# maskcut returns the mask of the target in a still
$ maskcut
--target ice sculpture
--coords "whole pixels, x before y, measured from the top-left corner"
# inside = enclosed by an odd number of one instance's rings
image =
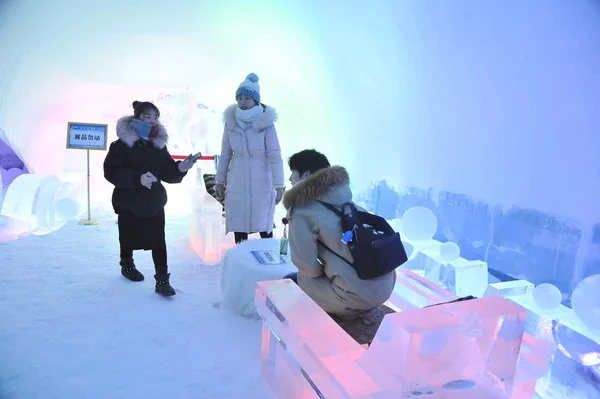
[[[445,261],[454,261],[460,257],[460,247],[456,243],[452,242],[446,242],[441,245],[440,250],[440,258]]]
[[[546,373],[548,356],[539,341],[523,332],[526,312],[519,306],[501,298],[485,298],[418,309],[420,304],[430,305],[437,304],[440,299],[453,299],[457,297],[410,271],[400,271],[398,284],[404,287],[399,291],[399,295],[411,292],[395,306],[405,312],[387,315],[370,348],[366,349],[352,339],[295,284],[288,280],[266,281],[257,284],[255,302],[257,310],[262,319],[261,371],[277,398],[398,398],[425,397],[433,399],[507,398],[514,399],[532,399],[536,381]],[[416,300],[418,292],[423,297]]]
[[[572,309],[560,304],[557,307],[549,309],[538,306],[530,288],[532,283],[525,280],[520,280],[511,283],[515,291],[511,293],[506,292],[503,296],[522,306],[531,312],[548,320],[555,320],[568,327],[597,342],[600,342],[600,332],[588,328],[579,318]],[[518,285],[528,287],[520,292],[516,289]],[[492,285],[497,287],[507,283],[496,283]],[[489,294],[492,291],[488,290]]]
[[[79,206],[76,199],[74,188],[69,184],[63,182],[54,176],[31,174],[22,174],[8,187],[2,206],[1,215],[14,219],[29,225],[29,231],[34,234],[41,235],[47,234],[63,226],[66,221],[75,219],[79,213]]]
[[[438,225],[437,218],[431,210],[422,206],[417,206],[409,209],[403,214],[401,223],[402,229],[402,236],[410,241],[424,241],[431,240],[437,231]]]
[[[13,218],[8,217],[0,215],[0,242],[11,241],[16,239],[23,235],[27,234],[30,229],[29,224],[22,222]],[[8,184],[4,185],[5,180],[5,169],[0,169],[0,191],[0,210],[2,209],[2,205],[4,196],[4,192],[8,186]]]
[[[534,301],[539,308],[543,309],[550,310],[554,309],[560,305],[562,301],[562,295],[559,289],[555,286],[547,283],[543,283],[535,287],[532,293]]]
[[[571,296],[571,300],[572,308],[579,318],[586,326],[600,334],[600,274],[589,276],[579,282],[574,289]]]
[[[421,308],[435,304],[452,301],[459,298],[456,295],[427,279],[409,270],[397,270],[396,275],[396,283],[392,294],[386,305],[397,311],[404,311]]]
[[[469,261],[463,258],[459,257],[451,261],[443,260],[441,254],[442,243],[433,239],[426,241],[415,242],[402,238],[408,253],[413,252],[406,263],[402,265],[402,269],[409,269],[423,276],[460,296],[465,296],[472,295],[478,297],[483,296],[488,285],[488,272],[487,263],[482,261]]]
[[[199,178],[196,185],[191,190],[191,197],[193,212],[191,216],[190,231],[190,242],[194,250],[200,257],[205,264],[216,264],[221,260],[222,252],[222,244],[224,240],[223,211],[222,205],[206,191],[204,180]]]
[[[198,103],[194,94],[190,91],[162,92],[155,96],[154,101],[161,111],[161,122],[170,134],[169,147],[171,153],[177,155],[186,155],[200,151],[207,155],[214,155],[220,152],[220,147],[223,127],[220,113]]]
[[[186,155],[193,152],[201,151],[201,149],[196,149],[194,144],[199,140],[195,140],[193,126],[198,123],[199,118],[198,115],[197,103],[193,94],[187,90],[180,92],[169,92],[159,93],[153,101],[161,111],[161,122],[170,134],[169,141],[169,149],[174,154]]]
[[[5,190],[6,190],[15,179],[25,173],[22,169],[14,167],[9,169],[0,168],[0,175],[2,175],[3,186]]]
[[[379,359],[384,367],[405,384],[404,394],[419,393],[433,397],[440,397],[467,399],[494,398],[511,398],[526,316],[526,311],[514,303],[499,297],[489,297],[475,300],[453,303],[396,313],[386,316],[368,352],[368,358]]]
[[[278,280],[257,283],[255,300],[256,308],[262,319],[261,372],[277,398],[295,399],[322,398],[335,399],[340,398],[367,398],[394,399],[402,397],[402,385],[381,365],[365,359],[359,363],[366,350],[344,332],[338,325],[295,284],[289,280]]]
[[[596,365],[600,364],[600,333],[589,328],[578,318],[573,310],[563,305],[559,305],[553,309],[542,308],[537,305],[533,296],[534,286],[531,282],[524,280],[505,282],[490,284],[485,296],[498,295],[508,299],[524,307],[527,311],[532,320],[545,324],[540,330],[551,330],[552,338],[554,342],[551,346],[556,345],[561,352],[566,356],[586,366]]]

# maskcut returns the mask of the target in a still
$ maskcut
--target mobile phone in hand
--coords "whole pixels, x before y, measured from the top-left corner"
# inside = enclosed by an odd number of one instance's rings
[[[199,152],[195,154],[190,157],[193,161],[197,161],[202,155],[201,152]]]

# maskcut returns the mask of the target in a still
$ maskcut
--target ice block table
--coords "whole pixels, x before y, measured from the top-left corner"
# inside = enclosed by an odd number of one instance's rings
[[[280,256],[280,239],[252,239],[228,249],[222,259],[221,272],[221,306],[247,318],[258,318],[254,305],[254,296],[256,284],[261,281],[281,279],[287,274],[298,270],[291,262],[289,256]]]

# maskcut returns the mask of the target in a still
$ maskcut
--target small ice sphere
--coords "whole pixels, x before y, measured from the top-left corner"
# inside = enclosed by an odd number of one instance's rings
[[[435,234],[438,228],[438,223],[436,215],[428,208],[421,206],[416,206],[407,210],[402,216],[401,220],[402,234],[410,241],[424,241],[431,240]]]
[[[562,294],[560,290],[555,286],[546,282],[535,287],[533,291],[533,297],[534,301],[539,308],[546,310],[553,310],[561,304],[562,300]]]
[[[446,242],[441,245],[440,250],[440,256],[442,260],[449,262],[456,260],[460,257],[460,247],[456,243],[452,242]]]

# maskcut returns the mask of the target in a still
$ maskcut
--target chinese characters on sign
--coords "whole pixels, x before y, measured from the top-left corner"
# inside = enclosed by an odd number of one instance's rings
[[[107,143],[107,125],[94,124],[78,123],[70,122],[68,126],[67,148],[97,150],[105,150]]]
[[[271,250],[256,250],[251,252],[255,259],[259,264],[268,265],[272,265],[287,264],[286,260],[282,257],[276,252]]]

